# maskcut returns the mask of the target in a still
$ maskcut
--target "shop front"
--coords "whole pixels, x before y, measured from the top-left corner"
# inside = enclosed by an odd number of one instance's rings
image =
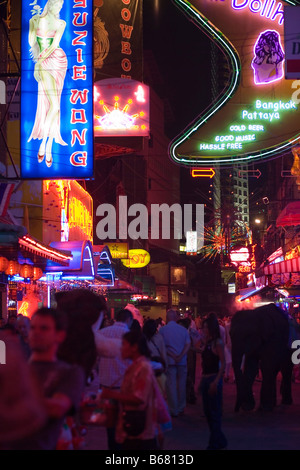
[[[66,266],[72,258],[72,254],[64,252],[44,244],[27,233],[26,229],[22,226],[18,227],[11,224],[7,224],[1,227],[0,238],[0,316],[2,323],[6,323],[8,318],[20,314],[30,317],[37,308],[47,304],[47,290],[42,281],[43,275],[47,262],[59,263]]]

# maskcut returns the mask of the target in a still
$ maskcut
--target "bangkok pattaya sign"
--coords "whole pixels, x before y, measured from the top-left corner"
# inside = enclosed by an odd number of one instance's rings
[[[228,166],[235,163],[248,163],[264,159],[272,159],[289,152],[292,147],[299,142],[300,100],[299,82],[285,79],[284,74],[285,53],[284,48],[284,5],[296,5],[296,2],[280,2],[273,0],[172,0],[195,24],[206,32],[222,51],[231,71],[225,88],[208,110],[195,117],[194,121],[178,136],[170,143],[169,152],[172,159],[178,163],[189,165],[207,166],[213,164]],[[224,80],[220,73],[219,80]]]
[[[92,52],[93,40],[93,2],[86,0],[52,1],[22,0],[21,63],[21,177],[26,178],[44,178],[48,179],[65,178],[83,179],[93,176],[93,56]]]

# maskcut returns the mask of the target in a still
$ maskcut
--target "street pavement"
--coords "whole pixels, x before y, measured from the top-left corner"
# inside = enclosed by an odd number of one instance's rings
[[[293,399],[293,405],[280,405],[280,396],[279,392],[280,382],[280,376],[277,381],[278,391],[278,406],[271,412],[263,412],[256,410],[249,412],[234,412],[234,408],[236,393],[235,385],[232,381],[223,385],[223,419],[222,423],[223,431],[228,440],[228,450],[300,450],[300,384],[292,383]],[[201,397],[197,394],[197,401],[195,405],[188,404],[183,415],[172,420],[173,429],[165,433],[164,451],[194,451],[206,449],[209,435],[207,423],[203,413]],[[107,450],[106,432],[104,427],[88,426],[84,450]],[[261,382],[255,381],[253,389],[256,403],[258,409]],[[97,378],[87,390],[97,389]],[[196,384],[196,390],[200,380],[199,373]]]

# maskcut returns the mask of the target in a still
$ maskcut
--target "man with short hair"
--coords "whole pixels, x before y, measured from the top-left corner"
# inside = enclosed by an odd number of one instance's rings
[[[26,359],[28,360],[31,354],[31,350],[29,344],[30,319],[29,317],[23,315],[19,315],[17,316],[16,325],[16,330],[19,336],[20,341],[22,349],[24,353]]]
[[[95,333],[95,337],[96,345],[101,343],[101,338],[103,342],[108,338],[120,341],[119,342],[119,346],[117,351],[115,351],[115,355],[108,354],[108,356],[100,355],[99,364],[99,389],[105,388],[113,390],[119,390],[126,370],[132,361],[122,359],[121,354],[122,336],[129,331],[133,320],[133,315],[131,311],[127,309],[121,309],[116,315],[116,320],[114,324],[110,326],[102,328]],[[107,428],[108,450],[119,450],[120,446],[115,442],[115,427]]]
[[[166,383],[166,390],[168,403],[171,415],[175,417],[183,413],[186,405],[186,392],[187,370],[187,354],[191,343],[190,336],[187,329],[177,323],[179,316],[176,310],[171,309],[167,311],[166,318],[166,325],[159,329],[159,334],[161,334],[164,340],[166,348],[168,361],[166,374],[167,378]]]
[[[65,316],[57,310],[43,307],[35,312],[31,319],[29,335],[29,343],[32,352],[29,362],[30,369],[41,391],[48,418],[45,426],[36,433],[17,443],[14,448],[20,450],[55,450],[62,425],[66,416],[75,412],[79,405],[82,393],[85,386],[85,378],[83,369],[76,365],[71,365],[63,361],[57,360],[57,351],[60,344],[64,341],[66,334],[66,327]]]

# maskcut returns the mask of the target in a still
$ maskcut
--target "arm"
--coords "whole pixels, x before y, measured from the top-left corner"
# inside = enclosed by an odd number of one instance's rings
[[[190,342],[187,342],[184,347],[180,355],[176,356],[175,360],[176,360],[177,363],[179,363],[185,355],[186,355],[190,348],[191,344]]]
[[[94,331],[94,335],[97,352],[101,358],[101,356],[108,357],[116,357],[121,355],[121,347],[122,341],[121,339],[113,338],[108,338],[102,334],[101,333],[100,331]]]
[[[150,364],[147,364],[147,366],[143,366],[132,375],[131,374],[130,383],[126,377],[126,373],[122,383],[121,390],[104,389],[101,394],[101,399],[104,398],[104,399],[108,398],[113,399],[119,401],[122,405],[137,406],[142,405],[142,404],[146,405],[146,401],[150,390],[152,386],[152,377],[153,379],[152,370]]]
[[[125,405],[135,405],[137,406],[143,403],[143,400],[130,393],[122,392],[115,390],[108,389],[104,389],[101,394],[101,399],[112,399],[116,400]]]
[[[78,366],[71,366],[71,369],[65,371],[57,377],[54,377],[58,384],[54,393],[50,396],[45,396],[43,400],[49,418],[58,419],[65,416],[70,413],[74,413],[78,409],[83,392],[85,388],[85,374],[83,369]]]
[[[29,22],[29,32],[28,41],[31,48],[33,47],[36,42],[36,31],[38,23],[38,19],[40,19],[36,16],[35,16],[31,18]]]

